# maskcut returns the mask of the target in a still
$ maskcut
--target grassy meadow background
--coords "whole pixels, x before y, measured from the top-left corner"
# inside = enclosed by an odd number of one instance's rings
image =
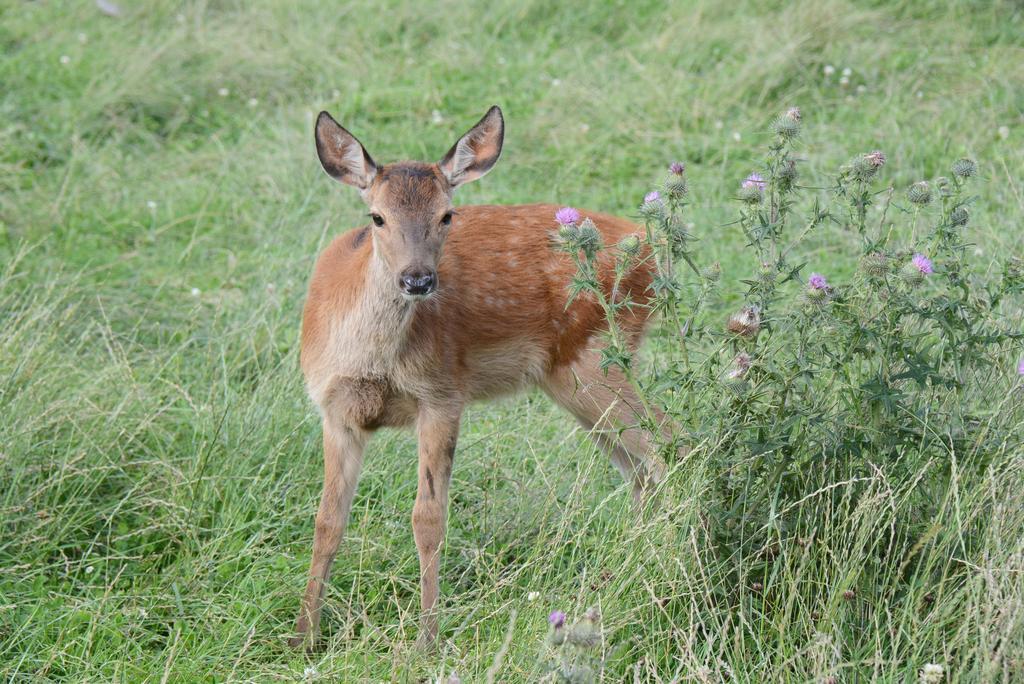
[[[507,126],[503,159],[487,178],[459,190],[456,203],[556,202],[630,215],[673,158],[687,161],[702,262],[721,261],[726,294],[755,268],[734,225],[736,187],[762,153],[771,117],[788,106],[802,107],[807,178],[830,172],[858,151],[885,150],[884,178],[897,188],[943,173],[961,155],[979,159],[985,181],[972,223],[977,269],[1024,246],[1024,8],[1016,2],[618,2],[582,4],[521,0],[483,2],[125,2],[121,17],[106,16],[92,3],[0,1],[0,677],[14,681],[432,681],[455,672],[466,681],[536,681],[549,612],[601,606],[609,681],[914,681],[924,663],[945,663],[948,681],[1022,681],[1024,636],[1021,472],[955,483],[922,544],[930,561],[978,568],[955,586],[841,599],[868,558],[866,542],[902,514],[903,492],[877,490],[810,549],[784,548],[766,594],[746,590],[740,559],[718,557],[699,537],[701,491],[716,474],[696,464],[676,477],[660,514],[638,520],[617,475],[574,425],[538,394],[469,409],[462,426],[442,570],[443,616],[438,654],[414,650],[419,571],[409,523],[416,484],[413,435],[386,431],[374,439],[328,594],[324,651],[309,655],[285,647],[305,581],[321,478],[320,429],[298,371],[298,327],[305,285],[317,253],[333,236],[365,220],[357,193],[327,179],[315,158],[311,122],[325,108],[360,138],[377,160],[436,159],[493,103],[503,106]],[[812,237],[802,258],[837,281],[857,267],[852,238],[827,228]],[[1006,523],[984,528],[983,557],[959,558],[958,539],[992,516]],[[727,294],[713,304],[724,318],[739,300]]]

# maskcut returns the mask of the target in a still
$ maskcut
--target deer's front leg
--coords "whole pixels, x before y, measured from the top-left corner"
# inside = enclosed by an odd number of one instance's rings
[[[323,426],[324,460],[324,485],[315,524],[313,550],[307,586],[296,623],[296,636],[288,640],[291,646],[300,646],[305,642],[312,648],[317,638],[324,592],[334,558],[345,531],[354,494],[362,465],[366,434],[356,429],[333,427],[325,420]]]
[[[432,646],[436,639],[438,626],[438,607],[440,546],[445,534],[449,484],[458,432],[461,409],[461,405],[454,407],[421,407],[418,417],[418,488],[412,516],[412,525],[420,563],[421,591],[421,619],[418,643],[425,647]]]

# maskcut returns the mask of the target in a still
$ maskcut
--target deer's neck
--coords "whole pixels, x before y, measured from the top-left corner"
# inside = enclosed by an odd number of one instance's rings
[[[333,345],[347,360],[347,364],[353,375],[387,375],[397,362],[406,339],[412,317],[413,304],[404,300],[393,281],[394,277],[375,253],[371,252],[366,266],[362,288],[353,305],[335,325]]]

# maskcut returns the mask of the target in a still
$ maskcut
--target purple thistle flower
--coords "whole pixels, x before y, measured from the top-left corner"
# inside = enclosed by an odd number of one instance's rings
[[[920,253],[915,253],[912,258],[911,262],[916,269],[923,275],[928,275],[934,272],[932,260]]]
[[[763,193],[766,183],[763,177],[757,173],[752,173],[742,182],[741,187],[744,189],[755,188]]]
[[[829,286],[826,279],[823,275],[816,273],[812,273],[808,280],[808,286],[813,289],[818,290],[826,290]]]
[[[661,196],[659,191],[655,190],[645,195],[643,202],[645,204],[655,203],[661,201]]]
[[[566,619],[565,613],[559,610],[556,610],[551,612],[548,618],[549,623],[557,630],[564,626]]]
[[[876,150],[865,155],[865,159],[873,166],[876,168],[883,166],[886,162],[886,156],[882,151]]]
[[[571,207],[564,207],[555,212],[555,219],[559,224],[564,226],[569,225],[574,225],[580,221],[580,215],[579,211]]]
[[[1019,375],[1024,376],[1024,358],[1022,358],[1019,362],[1017,367],[1017,371]]]
[[[685,171],[685,166],[682,162],[674,161],[669,165],[669,169],[672,174],[678,175],[682,175]]]

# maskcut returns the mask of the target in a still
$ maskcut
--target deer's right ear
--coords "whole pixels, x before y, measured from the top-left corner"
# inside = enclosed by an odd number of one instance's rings
[[[368,189],[376,174],[377,168],[374,162],[363,146],[355,137],[339,124],[325,111],[321,111],[317,119],[315,130],[315,138],[318,157],[325,171],[335,179],[363,190]]]

